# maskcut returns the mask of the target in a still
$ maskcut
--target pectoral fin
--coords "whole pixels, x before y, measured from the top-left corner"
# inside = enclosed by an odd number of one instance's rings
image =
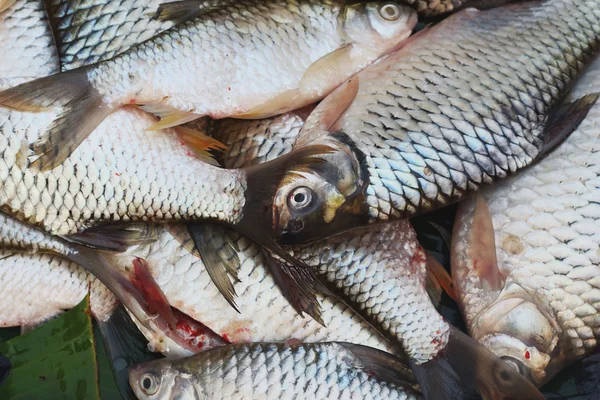
[[[204,222],[205,223],[188,223],[187,228],[205,266],[213,282],[223,296],[234,309],[239,312],[239,310],[234,300],[237,295],[230,277],[235,282],[239,282],[238,273],[240,266],[240,260],[238,254],[237,239],[228,227]]]
[[[121,224],[100,226],[91,227],[80,233],[64,236],[63,238],[70,242],[82,244],[88,247],[102,250],[118,252],[126,251],[128,247],[139,244],[149,243],[155,241],[158,237],[156,226],[149,223],[130,223],[125,225]]]
[[[473,219],[471,234],[471,248],[470,253],[474,263],[477,273],[480,278],[486,285],[488,290],[493,291],[498,291],[502,289],[503,285],[502,278],[499,272],[498,268],[496,252],[494,231],[491,213],[487,204],[483,196],[477,196],[475,200],[475,211]]]
[[[301,92],[297,89],[293,89],[280,94],[269,100],[259,106],[254,108],[249,111],[242,113],[233,115],[232,118],[243,119],[259,119],[266,118],[305,106],[307,103],[302,97]]]
[[[154,123],[149,127],[147,129],[148,131],[164,129],[180,125],[197,119],[201,117],[201,115],[189,112],[182,111],[165,105],[160,103],[148,103],[150,104],[139,105],[143,110],[159,117],[160,121]]]
[[[227,148],[227,146],[217,140],[206,135],[203,132],[185,127],[179,126],[174,128],[179,138],[183,141],[185,145],[192,149],[197,157],[203,161],[215,166],[219,166],[219,162],[217,160]]]

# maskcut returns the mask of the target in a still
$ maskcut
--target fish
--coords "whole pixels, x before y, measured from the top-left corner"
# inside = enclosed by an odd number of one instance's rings
[[[394,356],[366,347],[343,343],[329,342],[325,343],[288,345],[281,343],[258,343],[230,345],[204,352],[192,357],[175,360],[155,360],[137,365],[129,370],[130,385],[138,399],[176,398],[187,399],[233,399],[252,398],[275,399],[287,398],[304,399],[362,398],[415,400],[423,398],[394,375],[390,369],[401,363]]]
[[[342,0],[294,0],[283,2],[267,0],[256,0],[248,2],[226,4],[209,8],[193,19],[179,24],[108,60],[35,80],[0,92],[0,105],[17,110],[38,112],[59,108],[60,112],[40,138],[32,144],[33,154],[29,167],[45,171],[61,165],[107,116],[124,105],[141,105],[143,109],[162,118],[148,128],[159,129],[180,125],[206,115],[215,118],[234,116],[241,118],[261,118],[294,109],[317,101],[353,74],[399,46],[411,33],[417,22],[417,15],[412,9],[389,2],[372,2],[364,4],[345,5]]]
[[[597,351],[600,337],[600,209],[598,202],[600,191],[600,108],[598,104],[593,107],[574,133],[559,147],[536,165],[481,193],[480,197],[461,204],[455,223],[452,248],[452,273],[460,307],[471,335],[499,356],[505,359],[537,386],[541,386],[573,362]],[[596,60],[570,93],[574,99],[600,91],[600,60]]]
[[[176,318],[163,292],[153,279],[148,270],[146,261],[138,257],[131,257],[129,266],[125,261],[118,264],[113,262],[105,253],[79,245],[70,243],[48,234],[22,222],[6,214],[0,213],[0,250],[5,252],[18,253],[48,254],[62,257],[84,268],[91,273],[108,288],[147,331],[159,332],[165,337],[175,341],[183,347],[188,346],[189,354],[193,354],[197,350],[189,345],[189,341],[181,339],[177,334],[177,324],[182,318]],[[152,242],[157,239],[156,233],[152,226],[147,225],[131,225],[127,227],[129,234],[126,243],[133,245]]]
[[[308,118],[292,153],[247,171],[247,191],[253,210],[244,212],[236,227],[242,233],[260,232],[283,246],[314,242],[354,228],[416,216],[452,203],[539,160],[572,132],[593,104],[595,97],[585,97],[572,104],[563,104],[569,89],[599,48],[600,28],[596,22],[600,9],[598,0],[551,0],[540,2],[521,2],[484,11],[467,9],[454,14],[435,26],[416,33],[402,48],[367,68],[339,87],[320,103]],[[524,32],[528,32],[526,40],[514,41]],[[571,124],[554,123],[557,119]]]
[[[0,2],[0,35],[3,39],[0,43],[0,52],[2,56],[2,62],[0,62],[0,78],[25,76],[36,78],[59,72],[57,65],[58,55],[52,39],[52,32],[47,18],[43,0],[6,0]]]
[[[479,9],[483,9],[500,6],[513,0],[406,0],[406,3],[413,6],[419,14],[420,16],[429,17],[435,17],[462,9],[466,7],[475,7]]]

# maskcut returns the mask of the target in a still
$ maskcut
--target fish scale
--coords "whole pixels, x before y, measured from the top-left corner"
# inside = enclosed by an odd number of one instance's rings
[[[469,254],[469,223],[473,218],[473,204],[466,205],[462,221],[466,221],[455,234],[455,252],[458,258],[453,270],[463,313],[473,335],[499,355],[509,355],[535,383],[542,384],[571,362],[595,351],[600,337],[600,217],[600,128],[600,106],[595,105],[574,133],[557,149],[541,162],[484,192],[492,216],[498,271],[503,283],[498,287],[490,287],[486,280],[479,277],[473,268],[474,259]],[[576,84],[571,95],[575,99],[587,94],[600,91],[600,62],[596,61]],[[532,320],[534,324],[521,323],[516,330],[504,321],[510,321],[516,298],[525,298],[525,302],[521,307],[536,307],[522,314],[523,321]],[[534,334],[544,338],[532,343],[530,339]],[[499,321],[490,325],[490,320]]]
[[[51,0],[46,2],[58,49],[62,71],[96,63],[103,60],[111,58],[136,44],[151,38],[156,34],[173,26],[173,21],[164,21],[150,17],[157,11],[159,4],[171,2],[167,0],[83,0],[79,1],[65,0]]]
[[[0,42],[0,52],[4,60],[0,69],[0,78],[19,76],[30,77],[40,77],[58,72],[57,63],[58,55],[52,39],[52,35],[42,0],[18,0],[0,14],[0,37],[4,38]]]

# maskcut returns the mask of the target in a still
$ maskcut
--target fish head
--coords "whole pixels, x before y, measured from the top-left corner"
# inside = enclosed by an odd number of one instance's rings
[[[342,18],[344,19],[342,24],[344,32],[349,41],[365,49],[377,49],[386,53],[396,50],[402,41],[409,37],[417,23],[418,19],[417,13],[410,7],[389,1],[385,2],[377,1],[351,5],[347,6]]]
[[[159,359],[136,365],[129,370],[129,379],[130,385],[135,394],[138,399],[171,399],[175,390],[175,382],[178,378],[179,372],[174,368],[169,360],[165,359]]]
[[[314,141],[270,162],[257,165],[247,170],[247,194],[242,219],[235,227],[238,231],[251,237],[272,251],[274,245],[294,245],[311,243],[365,224],[368,217],[364,197],[367,176],[363,154],[355,149],[351,142],[345,141],[347,135],[337,132]]]
[[[560,342],[561,329],[549,308],[537,295],[531,293],[516,283],[508,283],[500,294],[497,300],[482,311],[472,322],[469,328],[473,337],[502,359],[509,365],[518,371],[537,387],[541,386],[551,378],[564,364]]]

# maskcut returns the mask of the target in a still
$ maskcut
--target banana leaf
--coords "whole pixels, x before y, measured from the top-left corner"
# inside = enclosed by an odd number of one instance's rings
[[[98,377],[92,324],[89,308],[89,297],[87,296],[80,304],[56,319],[34,330],[0,344],[0,354],[9,359],[12,366],[9,376],[0,387],[0,399],[13,400],[24,399],[62,399],[99,400]]]

